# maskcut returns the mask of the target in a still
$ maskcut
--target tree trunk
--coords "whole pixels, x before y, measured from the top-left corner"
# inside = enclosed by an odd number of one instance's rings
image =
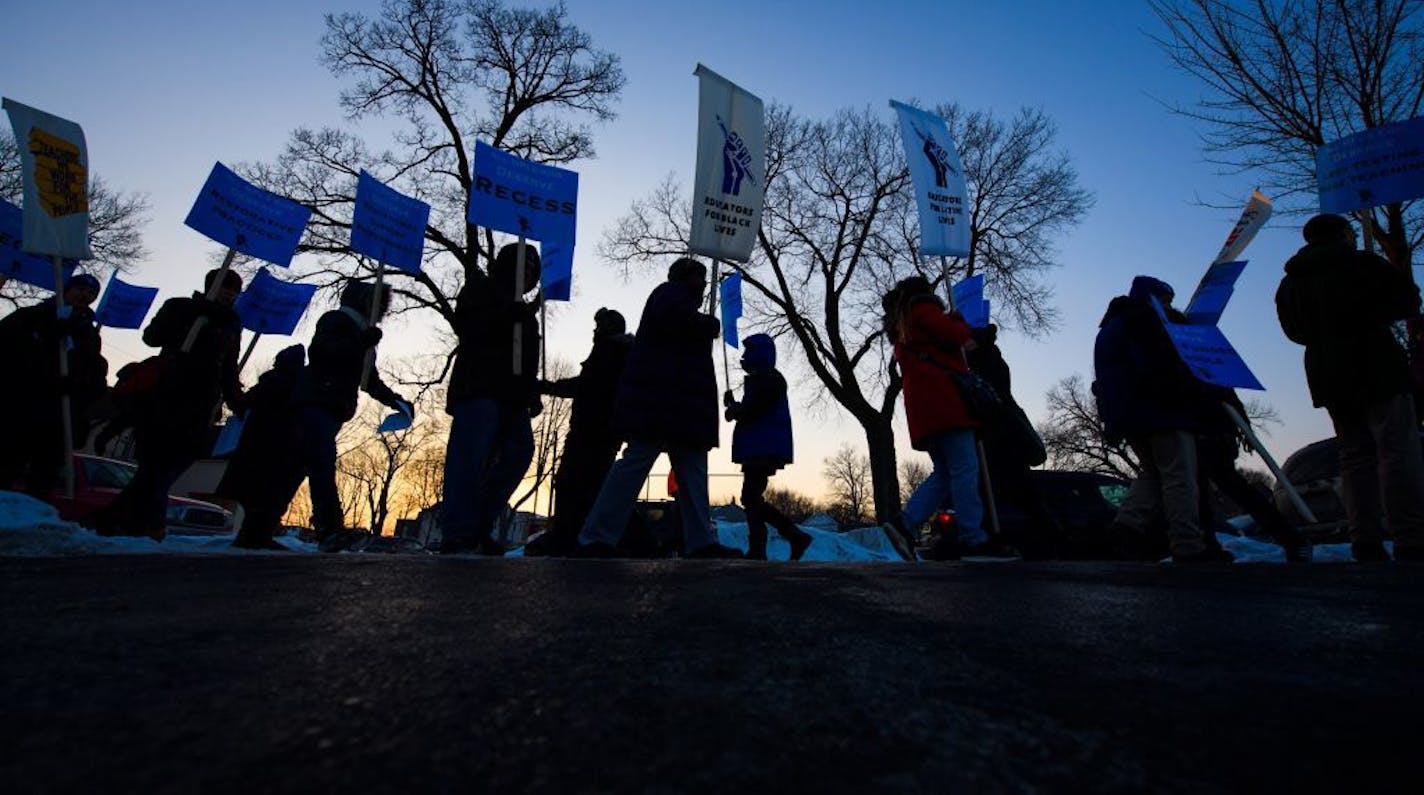
[[[878,522],[885,522],[898,515],[901,508],[895,440],[893,426],[890,417],[876,413],[860,418],[866,438],[871,471],[873,499],[875,517]]]

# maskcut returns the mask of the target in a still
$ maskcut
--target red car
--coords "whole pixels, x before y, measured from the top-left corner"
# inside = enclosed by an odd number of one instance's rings
[[[75,495],[72,499],[65,497],[62,482],[51,495],[50,501],[57,509],[61,518],[72,521],[80,521],[110,504],[134,475],[137,467],[132,463],[81,453],[74,453]],[[166,526],[169,532],[184,535],[218,535],[234,532],[233,514],[218,505],[188,498],[170,495],[168,501]]]

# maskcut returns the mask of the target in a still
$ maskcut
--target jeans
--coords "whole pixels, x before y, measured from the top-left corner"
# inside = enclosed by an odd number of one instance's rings
[[[459,400],[450,407],[452,420],[445,460],[441,528],[443,538],[463,540],[489,538],[495,521],[526,474],[534,453],[534,441],[527,409],[524,405],[481,398]]]
[[[634,509],[638,494],[656,459],[664,451],[659,445],[647,441],[635,440],[628,443],[621,456],[613,465],[606,477],[579,536],[580,544],[587,545],[597,543],[616,545],[621,539]],[[684,553],[694,552],[715,542],[711,529],[708,487],[707,452],[703,450],[667,450],[678,486],[676,498],[684,529]]]
[[[297,459],[300,469],[308,478],[312,510],[312,523],[319,535],[344,529],[344,514],[336,483],[336,437],[342,424],[329,410],[313,405],[299,407],[297,415],[298,429]]]
[[[1424,464],[1412,396],[1401,393],[1358,410],[1348,411],[1331,408],[1330,413],[1338,440],[1344,502],[1355,541],[1377,541],[1383,538],[1382,515],[1386,515],[1397,544],[1424,551]]]
[[[987,541],[987,535],[982,528],[983,506],[979,492],[979,470],[975,432],[969,428],[935,434],[928,439],[928,451],[933,465],[932,472],[909,499],[902,513],[902,518],[906,527],[915,528],[924,523],[933,512],[947,505],[955,510],[960,543],[965,546],[976,546]]]

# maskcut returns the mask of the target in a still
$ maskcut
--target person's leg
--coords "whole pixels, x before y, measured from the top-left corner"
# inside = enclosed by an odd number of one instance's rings
[[[481,479],[476,499],[474,533],[477,538],[490,538],[495,522],[507,507],[509,500],[526,474],[534,453],[534,441],[529,418],[524,407],[516,407],[500,405],[492,449],[492,457]]]
[[[1379,465],[1374,436],[1364,411],[1331,409],[1330,414],[1338,442],[1343,501],[1352,534],[1352,541],[1358,545],[1379,545],[1383,539],[1381,492],[1379,478]]]
[[[988,541],[988,534],[982,529],[983,507],[979,491],[979,465],[974,430],[965,429],[948,432],[942,436],[941,443],[946,464],[960,542],[965,547],[974,547]]]
[[[319,407],[307,406],[300,411],[303,441],[301,459],[307,474],[312,505],[312,520],[319,539],[344,529],[344,515],[336,483],[336,437],[341,424],[331,413]]]
[[[711,524],[708,485],[707,452],[703,450],[677,450],[668,452],[678,485],[677,499],[684,529],[684,554],[693,554],[717,542]]]
[[[947,476],[949,464],[939,437],[930,440],[927,451],[932,463],[931,473],[914,491],[902,510],[900,517],[905,528],[914,534],[934,513],[944,507],[951,497],[950,483]]]
[[[447,445],[442,492],[442,510],[440,523],[442,546],[452,541],[462,543],[477,537],[477,502],[479,498],[479,488],[495,437],[499,409],[494,401],[482,399],[464,399],[450,405],[451,424]]]
[[[1114,523],[1141,533],[1147,532],[1159,516],[1162,508],[1161,489],[1161,475],[1154,457],[1153,448],[1147,438],[1128,439],[1128,444],[1139,462],[1140,468],[1114,518]]]
[[[757,560],[765,560],[768,535],[766,520],[767,508],[764,498],[764,492],[769,480],[765,469],[744,465],[741,497],[748,527],[748,545],[747,558]]]
[[[579,535],[578,542],[584,546],[600,544],[616,547],[627,526],[640,490],[661,450],[656,444],[635,440],[628,443],[621,456],[611,467],[600,488]]]
[[[1424,455],[1421,450],[1418,427],[1412,396],[1403,393],[1370,408],[1368,419],[1378,453],[1379,476],[1383,487],[1384,511],[1395,542],[1396,558],[1402,549],[1413,558],[1424,557]]]
[[[1166,515],[1168,536],[1174,557],[1200,555],[1206,546],[1200,519],[1198,470],[1194,435],[1186,432],[1174,431],[1155,434],[1149,439],[1152,449],[1152,457],[1160,474],[1162,506]]]

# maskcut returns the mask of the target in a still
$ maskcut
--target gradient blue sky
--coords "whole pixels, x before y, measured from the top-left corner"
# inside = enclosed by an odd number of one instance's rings
[[[1078,372],[1091,379],[1091,344],[1104,307],[1138,273],[1152,273],[1189,294],[1255,185],[1251,175],[1223,176],[1203,159],[1194,123],[1169,113],[1162,103],[1192,103],[1202,89],[1171,69],[1149,36],[1161,27],[1143,2],[849,2],[571,0],[568,18],[591,35],[596,46],[620,55],[627,78],[617,120],[595,129],[596,159],[575,164],[581,187],[574,301],[551,323],[549,352],[579,362],[586,353],[594,310],[611,305],[635,320],[662,267],[625,281],[594,253],[603,230],[670,172],[689,182],[693,168],[697,85],[691,70],[700,61],[760,96],[818,118],[843,107],[868,107],[892,120],[887,99],[951,102],[1008,116],[1024,105],[1042,108],[1059,123],[1059,138],[1097,202],[1082,224],[1062,239],[1052,280],[1064,320],[1054,333],[1036,341],[1006,332],[1002,345],[1015,373],[1015,394],[1034,418],[1042,417],[1044,392],[1058,379]],[[131,280],[162,287],[161,299],[191,290],[215,246],[181,223],[215,159],[230,163],[273,158],[293,127],[345,124],[335,102],[341,84],[316,61],[324,12],[375,12],[376,1],[114,2],[13,3],[5,12],[0,93],[83,124],[93,169],[120,189],[146,192],[153,204],[145,241],[152,254]],[[1309,405],[1298,347],[1284,340],[1271,302],[1283,262],[1298,247],[1300,218],[1276,216],[1245,254],[1251,262],[1220,325],[1268,389],[1265,397],[1286,422],[1266,439],[1278,456],[1331,433],[1327,416]],[[798,462],[783,475],[783,482],[814,494],[822,489],[821,461],[844,440],[864,444],[854,423],[838,413],[798,412]],[[415,320],[388,329],[383,357],[421,350],[427,331]],[[106,347],[115,365],[147,354],[136,332],[106,331]],[[264,340],[245,376],[249,383],[283,343]],[[725,447],[712,458],[713,472],[732,472]],[[1197,198],[1234,205],[1230,211],[1203,208]],[[714,496],[735,485],[714,482]]]

